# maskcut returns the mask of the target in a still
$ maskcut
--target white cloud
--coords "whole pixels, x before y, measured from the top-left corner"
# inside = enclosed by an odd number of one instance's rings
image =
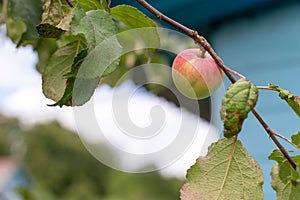
[[[27,124],[42,123],[53,120],[58,120],[62,122],[68,128],[72,128],[74,131],[74,122],[72,125],[72,112],[71,108],[66,108],[50,107],[46,105],[54,102],[45,98],[42,93],[41,86],[41,81],[37,81],[36,85],[24,85],[16,89],[15,92],[12,92],[4,97],[2,103],[2,112],[6,115],[16,117],[20,119],[23,123]]]
[[[145,164],[155,164],[157,169],[162,169],[161,172],[165,175],[183,178],[187,169],[194,164],[197,158],[206,154],[208,146],[220,137],[215,127],[198,117],[184,109],[176,107],[173,103],[168,102],[163,98],[157,96],[143,89],[136,89],[139,88],[130,81],[124,83],[118,87],[112,89],[107,86],[100,87],[95,94],[93,99],[96,118],[98,123],[98,127],[89,124],[88,131],[82,131],[91,133],[90,137],[93,141],[98,140],[107,140],[110,147],[119,154],[122,164],[118,164],[113,167],[127,171],[136,172],[144,171],[139,169],[145,167]],[[99,152],[91,150],[94,156],[103,161],[109,165],[115,165],[108,159],[97,155]],[[175,141],[179,133],[184,134],[182,141]],[[169,147],[173,147],[170,153],[165,154],[164,150]],[[87,125],[86,121],[90,121],[91,117],[85,116],[82,118],[87,120],[82,124]],[[138,156],[134,155],[144,155],[142,163]],[[79,131],[87,129],[79,127]],[[155,124],[160,128],[154,126],[148,127]]]
[[[39,80],[40,75],[38,73],[33,67],[36,63],[38,58],[36,53],[34,53],[32,46],[28,45],[29,46],[23,47],[15,48],[16,45],[10,40],[5,37],[0,33],[0,70],[1,70],[0,77],[0,86],[1,90],[12,91],[18,88],[22,85],[32,85],[36,84]],[[4,30],[0,28],[0,32]]]

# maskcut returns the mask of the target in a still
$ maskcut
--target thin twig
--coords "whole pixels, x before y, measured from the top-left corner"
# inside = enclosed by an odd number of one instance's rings
[[[267,86],[256,86],[258,89],[265,90],[278,91],[278,89]]]
[[[282,135],[278,133],[274,132],[273,131],[273,135],[275,135],[275,136],[280,138],[284,140],[290,144],[299,151],[300,151],[300,148],[289,139]]]
[[[242,78],[246,79],[247,78],[237,72],[225,66],[225,65],[222,60],[216,53],[206,39],[198,34],[197,31],[191,29],[168,17],[166,16],[156,9],[151,5],[144,0],[135,0],[159,19],[166,22],[187,35],[191,38],[205,50],[210,54],[218,65],[224,72],[233,84],[234,83],[236,82],[235,78],[231,75],[231,73],[241,78]],[[296,169],[296,165],[289,155],[285,149],[277,139],[274,134],[274,130],[273,132],[266,123],[258,113],[253,109],[252,112],[257,119],[264,128],[270,137],[294,169]]]
[[[284,140],[293,146],[299,151],[300,151],[300,150],[299,146],[295,145],[291,140],[280,134],[275,132],[274,130],[272,134]],[[259,89],[261,90],[265,90],[279,92],[281,91],[276,87],[262,86],[261,86],[255,86]]]
[[[256,111],[257,110],[253,109],[252,112],[257,119],[264,128],[269,135],[270,137],[279,149],[284,156],[295,170],[296,170],[296,165],[289,155],[287,151],[286,150],[277,139],[275,136],[277,134],[272,130],[271,130],[264,120],[262,118]]]
[[[70,0],[66,0],[67,3],[72,9],[74,6]]]

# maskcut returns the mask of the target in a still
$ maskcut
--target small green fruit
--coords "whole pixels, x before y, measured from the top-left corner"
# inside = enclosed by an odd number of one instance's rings
[[[173,80],[176,86],[181,93],[190,98],[195,99],[201,99],[205,98],[209,96],[220,86],[223,81],[224,74],[222,70],[218,66],[213,59],[207,52],[203,53],[200,49],[193,48],[195,49],[187,49],[178,54],[173,62],[172,69],[172,74]]]

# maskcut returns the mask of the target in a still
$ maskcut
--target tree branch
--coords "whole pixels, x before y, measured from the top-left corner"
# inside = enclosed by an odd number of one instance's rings
[[[149,11],[159,19],[171,25],[176,29],[182,32],[191,38],[199,45],[211,55],[219,67],[221,68],[232,83],[235,83],[236,81],[234,77],[230,74],[234,74],[240,78],[242,78],[246,79],[246,77],[233,70],[229,68],[224,64],[222,60],[216,53],[206,39],[198,34],[197,31],[191,29],[172,19],[166,16],[144,0],[136,0],[137,2]],[[274,130],[273,132],[262,118],[256,111],[257,110],[253,109],[252,112],[257,119],[264,128],[272,140],[285,157],[289,162],[294,169],[296,169],[296,165],[289,155],[285,149],[277,139],[274,134]]]
[[[168,17],[166,16],[156,9],[151,5],[144,0],[137,0],[138,4],[139,3],[154,15],[159,19],[171,25],[176,29],[182,32],[190,37],[213,57],[218,66],[223,70],[226,75],[230,80],[230,81],[234,83],[236,81],[232,75],[229,73],[231,73],[241,78],[247,79],[244,76],[233,70],[232,70],[226,66],[225,65],[222,60],[215,52],[211,46],[205,38],[197,33],[197,31],[191,29]]]

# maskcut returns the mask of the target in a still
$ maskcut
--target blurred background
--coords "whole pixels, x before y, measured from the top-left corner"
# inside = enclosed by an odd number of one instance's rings
[[[1,70],[0,81],[0,152],[0,199],[103,199],[107,200],[162,199],[179,199],[179,190],[183,183],[186,166],[170,174],[155,173],[143,174],[128,174],[116,171],[101,164],[90,155],[84,147],[76,134],[72,134],[75,130],[71,110],[67,108],[60,109],[49,108],[45,105],[52,102],[43,97],[40,86],[40,74],[34,69],[38,59],[32,47],[23,47],[19,50],[14,49],[14,45],[5,38],[5,27],[1,27],[0,34],[0,66]],[[245,75],[257,85],[266,85],[272,83],[288,90],[296,95],[300,94],[299,76],[300,72],[300,2],[295,0],[254,0],[234,1],[224,0],[198,1],[194,0],[154,1],[149,1],[152,5],[170,17],[196,30],[207,38],[227,66]],[[275,194],[270,185],[271,179],[269,174],[274,162],[267,159],[268,155],[276,148],[256,119],[250,114],[249,118],[245,123],[239,138],[252,156],[260,163],[263,170],[265,181],[264,188],[266,200],[275,199]],[[287,137],[299,131],[299,119],[287,105],[278,98],[277,94],[269,91],[261,91],[257,107],[257,111],[262,115],[271,128]],[[206,99],[198,102],[202,119],[210,121],[212,115],[219,111],[211,109],[210,104],[219,105],[221,101]],[[149,86],[148,90],[162,97],[173,104],[179,104],[169,90],[153,86]],[[143,54],[136,53],[123,59],[124,66],[134,65],[141,62]],[[162,55],[155,58],[168,65],[175,55]],[[104,83],[113,86],[120,75],[112,74]],[[200,155],[201,148],[192,151],[188,162],[193,163],[196,157]],[[216,119],[213,123],[218,131],[222,129],[220,121]],[[215,131],[207,143],[208,144],[219,136]],[[201,121],[200,125],[201,129],[207,129],[208,124]],[[190,112],[194,112],[187,101],[185,108]],[[217,99],[221,100],[223,92],[219,91],[216,95]],[[117,5],[125,1],[113,0],[112,4]],[[111,89],[102,89],[103,95],[108,94]],[[192,41],[184,41],[186,46],[191,46]],[[140,6],[140,10],[151,16],[153,16]],[[157,22],[163,26],[171,28],[162,22]],[[225,86],[229,86],[229,82],[225,78]],[[130,1],[131,5],[138,6],[134,1]],[[103,144],[103,151],[108,151]]]

